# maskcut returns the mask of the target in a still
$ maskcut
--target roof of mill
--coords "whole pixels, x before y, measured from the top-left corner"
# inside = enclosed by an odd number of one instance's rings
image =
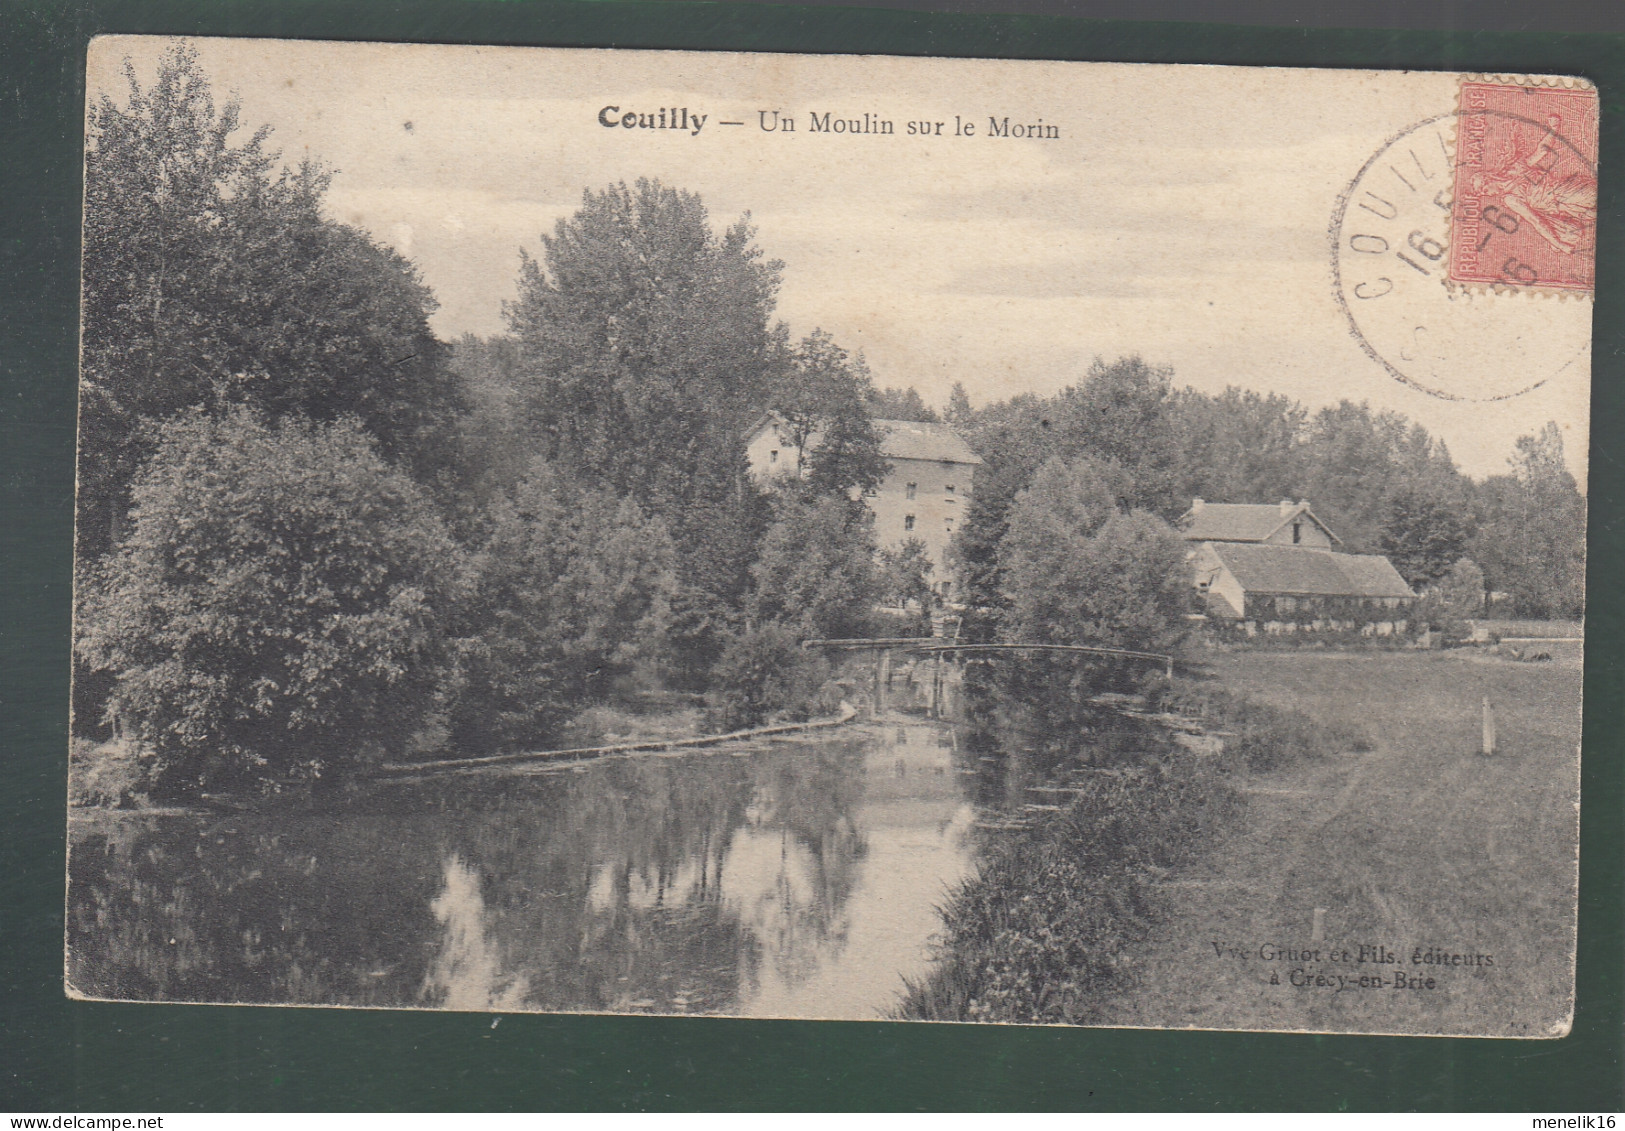
[[[1208,546],[1248,592],[1311,596],[1412,597],[1416,595],[1386,557],[1375,555],[1354,555],[1297,547],[1211,542]]]
[[[1284,511],[1278,504],[1239,504],[1204,503],[1199,509],[1188,510],[1178,523],[1185,539],[1195,541],[1262,542],[1298,515],[1306,516],[1323,530],[1336,542],[1342,541],[1303,503],[1296,504]]]
[[[883,432],[882,451],[885,456],[896,459],[910,459],[978,465],[984,462],[950,426],[939,423],[877,419],[873,421],[875,427]]]
[[[871,422],[882,435],[882,454],[889,458],[979,465],[983,462],[956,431],[946,424],[884,419],[876,419]],[[773,410],[763,414],[747,431],[747,438],[752,439],[769,425],[785,423],[784,418]],[[816,432],[808,439],[809,450],[816,447],[822,434]]]

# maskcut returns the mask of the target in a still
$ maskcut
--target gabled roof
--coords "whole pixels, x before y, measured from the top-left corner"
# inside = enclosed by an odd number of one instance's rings
[[[951,427],[937,423],[876,419],[871,422],[882,435],[882,454],[890,459],[908,459],[978,465],[983,462]],[[767,426],[787,423],[779,413],[770,411],[758,418],[745,433],[748,444]],[[820,438],[819,432],[809,437],[808,449],[816,448]]]
[[[1211,542],[1207,545],[1247,592],[1300,596],[1415,597],[1414,593],[1387,558],[1379,555],[1352,555],[1298,547],[1259,545],[1230,542]]]
[[[1306,503],[1298,503],[1286,509],[1274,504],[1237,504],[1204,503],[1187,511],[1178,524],[1185,539],[1195,541],[1262,542],[1300,515],[1317,524],[1334,542],[1342,542],[1310,509]]]
[[[971,450],[966,442],[948,424],[878,419],[873,421],[874,426],[883,432],[882,451],[885,456],[895,459],[910,459],[979,465],[984,461]]]

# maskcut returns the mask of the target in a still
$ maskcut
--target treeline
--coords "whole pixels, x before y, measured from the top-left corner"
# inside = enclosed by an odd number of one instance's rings
[[[818,705],[828,670],[797,646],[802,636],[864,634],[884,593],[920,591],[905,554],[884,569],[859,492],[886,473],[871,412],[880,394],[862,362],[820,331],[795,342],[773,313],[783,264],[762,257],[747,218],[718,232],[697,196],[649,181],[590,191],[523,264],[505,337],[441,344],[428,324],[437,303],[410,262],[322,212],[329,175],[313,161],[289,171],[267,147],[269,129],[240,131],[236,103],[217,108],[194,52],[182,45],[165,56],[150,87],[129,66],[123,103],[104,96],[90,111],[84,275],[84,378],[79,480],[75,730],[139,759],[127,778],[156,798],[339,780],[381,758],[545,745],[574,711],[600,697],[661,685],[708,693],[715,721],[732,726]],[[768,408],[806,430],[808,476],[762,490],[747,475],[743,433]]]
[[[1286,397],[1230,388],[1215,396],[1175,386],[1172,370],[1131,357],[1093,364],[1083,380],[1049,397],[1027,394],[973,409],[957,386],[947,416],[984,460],[956,549],[971,605],[993,611],[992,621],[1025,620],[1024,629],[1038,629],[1031,605],[1075,593],[1104,568],[1071,566],[1106,553],[1123,555],[1121,530],[1101,541],[1103,526],[1141,515],[1139,568],[1163,552],[1148,545],[1153,520],[1174,524],[1196,498],[1222,503],[1262,503],[1306,499],[1352,553],[1385,553],[1413,587],[1437,588],[1465,558],[1488,595],[1503,594],[1498,611],[1527,618],[1582,615],[1585,501],[1565,463],[1562,434],[1554,423],[1518,440],[1506,473],[1477,482],[1459,472],[1443,443],[1401,415],[1346,401],[1313,413]],[[1085,512],[1062,513],[1063,501],[1089,499]],[[1157,643],[1153,625],[1136,633],[1145,645]],[[1095,538],[1060,551],[1065,539]]]
[[[75,733],[134,753],[127,779],[158,798],[339,779],[379,759],[546,746],[582,705],[652,687],[705,696],[716,725],[735,726],[828,704],[830,672],[801,639],[928,631],[930,564],[917,543],[879,552],[862,494],[888,472],[875,419],[936,417],[913,389],[878,388],[863,360],[818,329],[796,340],[774,314],[783,265],[762,255],[747,217],[717,230],[698,196],[648,180],[590,191],[523,262],[505,335],[440,343],[428,323],[437,303],[410,261],[322,211],[330,175],[313,160],[288,170],[267,147],[269,128],[242,131],[235,102],[217,108],[194,53],[182,45],[165,56],[150,87],[128,67],[128,96],[91,107],[87,161],[74,709]],[[1441,446],[1401,418],[1346,404],[1312,416],[1286,400],[1231,390],[1216,399],[1174,388],[1171,374],[1133,358],[1094,366],[1080,383],[1049,399],[1028,395],[974,409],[959,388],[944,411],[984,458],[955,550],[972,601],[1020,633],[1158,646],[1177,630],[1185,590],[1178,543],[1168,526],[1197,494],[1217,502],[1307,497],[1352,549],[1385,549],[1413,580],[1437,576],[1467,554],[1525,616],[1579,611],[1583,501],[1565,470],[1555,427],[1520,443],[1514,473],[1476,485],[1458,474]],[[769,409],[783,418],[803,472],[762,488],[747,473],[744,432]],[[876,606],[912,600],[913,620],[877,619]]]

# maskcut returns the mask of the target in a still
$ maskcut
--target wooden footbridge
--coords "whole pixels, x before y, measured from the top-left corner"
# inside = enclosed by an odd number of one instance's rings
[[[1091,646],[1038,643],[960,643],[956,641],[944,641],[938,637],[916,637],[912,638],[876,638],[810,639],[802,642],[802,648],[857,649],[905,652],[918,655],[935,655],[997,652],[1044,652],[1078,653],[1117,658],[1150,660],[1162,665],[1168,678],[1172,678],[1174,661],[1171,655],[1134,650]]]
[[[1152,661],[1162,667],[1168,679],[1172,679],[1174,659],[1171,655],[1135,650],[1092,646],[1039,643],[962,643],[957,640],[957,628],[953,639],[938,636],[924,637],[811,639],[802,642],[803,649],[848,650],[867,650],[879,653],[874,672],[874,710],[881,711],[885,697],[885,689],[891,685],[891,658],[894,653],[935,660],[930,686],[930,717],[938,717],[944,708],[943,658],[971,654],[1031,653],[1038,652],[1082,654],[1109,658]]]

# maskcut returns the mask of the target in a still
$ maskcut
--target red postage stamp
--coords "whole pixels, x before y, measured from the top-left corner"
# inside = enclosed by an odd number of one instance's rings
[[[1598,97],[1593,86],[1550,86],[1489,79],[1462,81],[1460,92],[1449,277],[1457,282],[1590,293],[1593,289],[1597,206]]]

